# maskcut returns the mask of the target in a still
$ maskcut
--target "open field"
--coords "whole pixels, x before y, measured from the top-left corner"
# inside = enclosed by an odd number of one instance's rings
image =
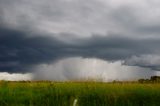
[[[132,82],[134,83],[111,83],[89,82],[50,82],[46,81],[34,82],[13,82],[1,81],[0,84],[0,106],[74,106],[127,106],[160,106],[160,83],[143,83],[143,84]]]

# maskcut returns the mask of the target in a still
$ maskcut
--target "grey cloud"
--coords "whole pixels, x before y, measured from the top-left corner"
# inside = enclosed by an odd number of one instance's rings
[[[3,23],[7,25],[6,26],[23,30],[31,30],[38,31],[42,30],[48,33],[48,32],[52,32],[52,29],[55,32],[68,31],[73,32],[77,32],[92,33],[89,31],[93,30],[95,29],[96,21],[97,15],[95,14],[99,14],[100,10],[102,10],[105,8],[101,8],[102,3],[101,3],[96,0],[89,1],[83,0],[70,1],[70,2],[66,0],[40,0],[42,1],[37,0],[33,1],[29,1],[21,0],[22,1],[14,0],[14,2],[10,0],[9,0],[5,2],[1,1],[0,2],[1,6],[3,15],[0,17],[3,19]],[[81,27],[87,27],[87,30],[86,29]],[[95,25],[91,23],[94,21]],[[100,28],[96,29],[99,30],[99,29]]]
[[[153,70],[160,70],[160,56],[159,55],[155,55],[151,54],[153,55],[147,55],[133,56],[132,57],[125,60],[124,64],[132,66],[137,66],[149,68]]]
[[[71,1],[65,0],[40,0],[42,1],[36,0],[27,0],[29,1],[24,0],[18,1],[20,0],[0,0],[0,14],[2,14],[0,17],[0,22],[5,26],[16,29],[21,30],[37,32],[54,33],[63,33],[61,32],[70,33],[68,32],[79,34],[84,37],[88,37],[94,33],[102,34],[115,33],[119,33],[126,34],[131,37],[144,37],[148,36],[152,37],[154,32],[154,37],[159,36],[159,31],[154,29],[159,29],[159,23],[160,25],[159,16],[160,16],[159,12],[160,8],[156,6],[157,2],[153,1],[148,2],[148,0],[143,0],[138,2],[129,0],[129,1],[124,0],[120,2],[112,0],[107,1],[103,0],[69,0]]]
[[[88,58],[89,57],[101,58],[102,59],[111,61],[124,60],[131,57],[132,56],[139,56],[145,54],[158,54],[160,53],[159,48],[160,43],[160,39],[136,39],[123,37],[119,37],[113,35],[107,36],[103,36],[93,35],[92,37],[79,39],[74,39],[72,43],[72,40],[69,42],[57,39],[56,37],[46,36],[30,36],[25,33],[13,30],[2,28],[1,27],[0,34],[1,32],[0,39],[1,44],[0,47],[1,51],[0,52],[0,63],[1,71],[5,71],[7,70],[13,72],[20,70],[24,70],[24,71],[28,69],[27,67],[38,64],[46,63],[50,63],[59,59],[69,57],[73,57],[80,56]],[[7,66],[3,66],[2,64],[7,63],[13,63],[11,62],[16,62],[19,64],[11,64],[9,68],[8,64]],[[140,64],[136,64],[137,66],[141,66]]]
[[[160,8],[156,5],[160,2],[155,1],[141,0],[142,1],[124,0],[120,1],[114,0],[46,0],[0,0],[0,69],[2,71],[15,72],[24,71],[22,72],[30,71],[30,67],[44,63],[49,64],[63,58],[74,57],[81,56],[87,58],[93,57],[98,58],[105,60],[112,61],[124,60],[126,65],[132,65],[151,68],[155,70],[159,70],[158,65],[160,64],[147,64],[138,59],[139,62],[135,62],[131,61],[133,56],[141,57],[143,55],[160,55],[159,44],[160,46],[159,29],[160,23],[159,19],[160,13],[159,14]],[[143,60],[147,62],[149,60]]]

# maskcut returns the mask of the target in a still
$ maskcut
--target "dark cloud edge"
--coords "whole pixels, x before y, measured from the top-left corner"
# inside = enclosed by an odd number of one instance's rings
[[[2,27],[0,27],[0,68],[1,72],[6,71],[11,73],[14,72],[26,72],[30,71],[29,68],[35,65],[42,64],[49,64],[55,61],[63,58],[81,56],[85,58],[98,58],[109,61],[113,61],[124,60],[134,55],[137,56],[147,54],[159,54],[160,52],[160,51],[156,51],[159,49],[160,42],[160,39],[136,39],[119,36],[120,35],[100,36],[94,35],[88,38],[76,39],[75,39],[74,43],[71,39],[70,43],[64,42],[62,41],[64,40],[60,40],[55,36],[46,36],[42,33],[35,36],[30,35],[30,33],[11,29]],[[150,67],[151,66],[144,66],[153,69],[154,66]],[[145,67],[138,64],[135,66]]]

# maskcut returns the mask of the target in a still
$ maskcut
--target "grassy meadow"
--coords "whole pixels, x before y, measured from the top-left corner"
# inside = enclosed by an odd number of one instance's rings
[[[41,81],[29,82],[31,81],[25,82],[26,81],[16,82],[0,81],[0,106],[160,106],[160,83],[140,83],[136,82],[128,83],[130,82],[112,83],[90,82],[57,82]]]

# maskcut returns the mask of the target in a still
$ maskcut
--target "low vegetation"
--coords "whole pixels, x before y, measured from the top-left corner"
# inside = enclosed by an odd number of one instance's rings
[[[160,83],[160,76],[153,76],[149,79],[139,79],[138,82],[143,83]]]
[[[92,82],[61,82],[39,81],[32,81],[34,82],[28,81],[13,82],[5,81],[0,81],[0,106],[160,106],[160,83],[154,83],[150,82],[146,83],[132,82],[116,82],[112,83]]]

